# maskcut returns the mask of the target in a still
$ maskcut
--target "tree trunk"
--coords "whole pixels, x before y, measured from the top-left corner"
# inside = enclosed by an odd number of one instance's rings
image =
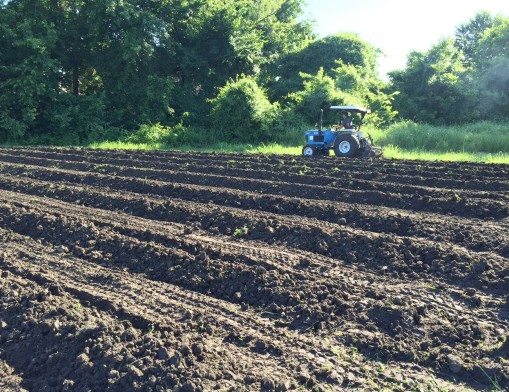
[[[73,94],[74,96],[78,96],[79,94],[79,67],[77,66],[73,66]]]

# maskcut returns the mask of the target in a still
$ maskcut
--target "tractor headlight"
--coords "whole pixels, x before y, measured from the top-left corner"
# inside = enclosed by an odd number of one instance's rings
[[[314,139],[314,138],[311,134],[309,137],[309,141],[313,141]]]

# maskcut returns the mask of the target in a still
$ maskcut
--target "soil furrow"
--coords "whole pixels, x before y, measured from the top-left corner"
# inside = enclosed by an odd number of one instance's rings
[[[221,165],[229,161],[233,165],[250,168],[269,168],[287,164],[319,170],[324,169],[328,172],[338,166],[346,170],[355,170],[362,166],[368,172],[399,175],[406,171],[430,178],[447,178],[454,179],[464,175],[476,176],[488,180],[507,179],[509,175],[509,169],[504,165],[462,162],[419,161],[391,160],[379,160],[375,161],[354,159],[340,159],[333,157],[326,159],[310,159],[298,156],[249,154],[215,153],[194,153],[175,151],[150,151],[108,150],[107,155],[120,158],[151,161],[156,160],[163,162],[167,159],[173,159],[188,160],[192,162],[205,162],[209,166]],[[104,150],[52,148],[7,148],[2,150],[12,153],[17,151],[28,153],[34,151],[50,153],[54,152],[82,156],[105,156]]]
[[[176,184],[197,185],[216,188],[220,187],[261,194],[280,195],[288,197],[296,197],[314,200],[324,200],[363,204],[446,214],[468,217],[477,217],[487,219],[499,219],[506,218],[509,214],[509,206],[507,202],[498,200],[469,198],[455,194],[452,190],[449,194],[443,193],[438,197],[429,194],[424,196],[376,191],[368,191],[352,190],[321,186],[298,186],[288,183],[281,183],[259,180],[244,180],[218,176],[201,176],[189,173],[176,172],[153,176],[148,172],[141,174],[138,170],[117,168],[113,169],[104,167],[91,170],[95,173],[51,168],[44,166],[14,164],[10,163],[0,166],[1,173],[20,174],[30,177],[30,172],[40,170],[45,172],[35,178],[58,179],[64,179],[70,182],[69,176],[80,173],[83,181],[101,178],[93,175],[102,172],[106,177],[110,186],[122,181],[141,184],[146,184],[150,181],[159,184],[167,184],[170,188]],[[17,157],[12,161],[20,161]]]
[[[96,159],[92,158],[92,162],[61,161],[56,159],[10,155],[0,153],[0,159],[9,162],[79,171],[100,173],[165,181],[171,181],[216,186],[220,184],[225,187],[235,187],[237,183],[240,188],[251,188],[260,182],[261,187],[268,184],[277,183],[276,188],[288,189],[289,185],[297,187],[307,194],[312,188],[331,197],[327,191],[331,187],[338,190],[356,192],[361,190],[365,192],[374,191],[390,194],[407,195],[426,199],[431,198],[455,198],[459,202],[463,199],[484,199],[499,200],[506,203],[509,198],[508,192],[493,192],[487,193],[460,189],[455,189],[450,185],[445,192],[433,183],[434,187],[409,185],[360,179],[356,177],[355,173],[341,172],[339,168],[332,170],[337,176],[331,178],[330,173],[322,176],[287,173],[284,168],[276,171],[252,170],[233,170],[223,167],[213,167],[193,166],[188,163],[178,168],[172,167],[165,170],[160,170],[164,163],[149,169],[142,167],[132,167],[126,159],[118,163],[109,163],[108,159]],[[503,185],[491,182],[499,190]],[[509,187],[508,181],[505,188]]]
[[[319,385],[336,388],[340,386],[355,386],[368,374],[381,385],[392,386],[392,373],[406,371],[425,378],[430,376],[426,369],[415,365],[404,370],[388,364],[383,366],[392,372],[373,372],[371,361],[359,354],[348,357],[348,350],[333,338],[317,341],[286,331],[275,330],[260,318],[253,324],[251,320],[257,316],[245,311],[216,313],[205,307],[196,308],[196,295],[159,283],[145,280],[141,277],[92,265],[72,257],[61,258],[46,254],[48,249],[19,237],[16,242],[23,244],[10,247],[1,268],[12,273],[6,277],[9,284],[21,281],[25,287],[33,286],[34,280],[41,286],[30,290],[25,301],[36,316],[41,315],[41,306],[51,304],[50,310],[58,306],[58,312],[45,311],[44,318],[28,320],[34,333],[26,339],[24,324],[9,326],[10,331],[6,346],[9,351],[20,347],[13,339],[32,340],[42,334],[51,336],[50,342],[72,340],[85,343],[85,348],[69,347],[71,352],[60,352],[57,358],[50,356],[49,365],[32,361],[29,366],[16,359],[15,364],[33,374],[43,366],[52,366],[42,377],[24,380],[25,385],[36,386],[45,381],[51,384],[70,384],[76,388],[89,381],[79,377],[97,367],[102,367],[91,386],[98,388],[106,384],[112,390],[132,389],[137,390],[141,387],[136,382],[141,372],[148,371],[154,375],[153,385],[164,384],[183,387],[192,379],[199,390],[235,385],[266,390],[268,385],[300,386],[304,383],[317,389]],[[452,385],[439,378],[440,374],[436,373],[440,386]],[[214,362],[222,364],[214,372],[209,369]],[[115,332],[120,339],[109,339],[110,332]],[[49,353],[38,348],[42,359]],[[106,342],[107,355],[103,355],[104,349],[100,344]],[[418,387],[418,383],[408,381],[408,386]],[[231,305],[227,304],[220,306],[225,309]]]
[[[453,307],[447,307],[442,311],[433,303],[443,303],[450,296],[443,292],[439,297],[421,294],[414,297],[423,299],[421,304],[408,307],[408,303],[394,311],[394,299],[388,303],[386,295],[392,291],[372,277],[363,282],[344,269],[332,275],[321,267],[319,275],[311,268],[302,270],[301,264],[297,273],[285,266],[289,262],[283,257],[277,264],[271,263],[274,269],[258,271],[260,266],[256,266],[257,273],[262,272],[263,279],[249,279],[257,288],[271,288],[268,292],[262,290],[262,297],[269,299],[265,304],[257,302],[256,294],[244,282],[244,289],[222,298],[231,301],[238,301],[248,305],[263,306],[261,313],[275,319],[275,324],[281,326],[289,325],[292,329],[298,326],[303,331],[344,331],[347,325],[354,331],[350,334],[340,333],[342,345],[353,345],[367,353],[377,352],[385,357],[406,361],[410,360],[409,354],[415,347],[417,334],[419,344],[433,348],[436,342],[422,343],[421,325],[425,325],[434,332],[429,336],[440,336],[438,341],[440,345],[446,342],[455,346],[471,343],[470,333],[498,343],[500,335],[492,332],[488,335],[479,335],[469,322],[458,323],[456,311],[465,315],[469,313],[461,310],[463,306],[471,307],[475,302],[468,300],[462,305],[463,299]],[[85,254],[105,251],[98,243],[98,238],[105,238],[107,243],[120,250],[123,246],[114,242],[120,237],[93,223],[93,217],[88,217],[84,221],[83,208],[72,207],[67,216],[65,205],[58,209],[60,215],[46,216],[48,222],[56,219],[54,227],[46,225],[41,228],[44,234],[34,237],[49,240],[56,245],[77,243],[73,228],[79,225],[72,221],[72,216],[81,216],[81,225],[97,232],[89,241],[94,242],[93,250],[86,249]],[[128,267],[131,272],[139,272],[141,263],[147,275],[153,279],[165,281],[164,274],[160,269],[153,275],[151,265],[162,263],[163,259],[156,256],[164,253],[164,243],[160,246],[156,228],[150,228],[152,242],[139,245],[150,258],[144,258],[133,248],[130,255],[137,263],[127,261],[117,264],[126,257],[123,253],[95,259],[105,265]],[[207,272],[214,270],[211,266],[223,263],[222,272],[224,279],[213,282],[204,293],[220,297],[225,282],[228,287],[243,280],[242,273],[238,274],[238,265],[234,266],[223,260],[236,246],[225,245],[220,260],[208,255],[209,247],[201,248],[207,258]],[[26,216],[18,216],[16,220],[18,226],[8,225],[25,235],[29,232],[20,229],[20,225],[36,221],[40,226],[44,223],[39,214],[30,216],[27,206],[19,205],[17,209],[24,209]],[[197,277],[203,276],[203,271],[190,265],[184,265],[192,274],[185,277],[186,287],[203,293],[203,288],[193,283]],[[366,336],[357,334],[366,313],[375,328],[370,335],[371,343],[365,342]],[[440,360],[441,350],[434,355],[414,361],[430,366]],[[70,226],[61,228],[70,237],[59,242],[60,233],[56,230],[65,221]],[[444,332],[449,330],[452,321],[459,336],[452,338]],[[148,228],[142,221],[136,220],[140,231],[147,232]],[[134,233],[127,220],[117,223]],[[290,299],[292,294],[303,294],[294,302]],[[32,200],[34,206],[51,203]],[[183,284],[178,278],[172,277],[171,283]],[[105,219],[100,213],[91,211],[91,215]],[[120,217],[112,217],[111,226],[116,224]],[[121,237],[122,242],[127,245],[130,241],[128,237]],[[239,256],[250,249],[253,255],[258,253],[249,246]],[[262,259],[268,256],[267,249],[260,253]],[[282,282],[274,284],[276,279],[286,276]],[[305,306],[299,301],[308,298]],[[359,298],[359,303],[352,302],[353,298]],[[447,290],[445,285],[437,291]],[[163,227],[162,231],[168,232],[168,227]],[[293,315],[293,322],[286,317]],[[188,247],[192,240],[186,239]],[[306,285],[300,287],[299,280]],[[228,281],[228,276],[236,278]],[[55,231],[53,236],[46,234]],[[199,236],[194,239],[205,239]],[[234,286],[234,291],[240,286]]]
[[[273,181],[283,181],[301,184],[343,187],[351,189],[376,189],[381,190],[389,184],[400,184],[400,193],[419,193],[421,186],[429,189],[431,178],[424,175],[407,176],[400,174],[396,175],[367,172],[362,168],[344,168],[340,166],[329,169],[301,167],[282,162],[275,171],[273,166],[267,164],[251,165],[241,164],[237,161],[228,160],[215,166],[204,166],[202,161],[189,158],[174,158],[161,162],[161,160],[141,160],[131,157],[95,155],[75,155],[56,152],[29,152],[19,151],[16,156],[31,157],[74,162],[100,164],[138,168],[148,168],[162,170],[183,170],[196,173],[226,175],[230,177],[239,177],[257,179],[269,179]],[[471,173],[465,174],[459,173],[453,178],[448,179],[438,178],[432,178],[433,188],[439,188],[454,189],[456,193],[466,190],[490,191],[490,198],[502,198],[507,200],[509,187],[509,177],[500,176],[496,179],[489,181],[483,176],[479,177]],[[501,194],[497,194],[497,192],[506,190]]]
[[[200,222],[200,228],[207,230],[211,234],[219,234],[279,244],[304,250],[325,253],[316,245],[323,234],[323,229],[327,227],[329,232],[347,226],[363,230],[408,237],[417,237],[436,241],[437,231],[441,238],[441,242],[455,244],[476,252],[494,252],[505,257],[509,256],[509,246],[504,243],[504,228],[493,224],[480,224],[476,228],[468,221],[444,222],[442,218],[411,214],[403,217],[400,212],[374,210],[370,211],[349,208],[339,209],[338,214],[334,214],[334,223],[344,219],[344,224],[329,223],[319,220],[332,217],[330,210],[321,210],[322,214],[312,214],[316,210],[302,211],[307,218],[295,215],[287,216],[259,211],[254,216],[253,212],[230,207],[215,206],[211,209],[209,204],[173,199],[169,201],[163,198],[121,193],[113,194],[94,187],[85,188],[65,183],[55,183],[8,176],[3,176],[0,180],[0,189],[47,197],[101,209],[114,210],[154,220],[181,223]],[[466,226],[469,226],[469,237],[462,234]],[[382,212],[385,218],[383,224],[380,224]]]
[[[67,148],[0,148],[0,389],[54,391],[87,390],[132,391],[258,391],[374,389],[402,391],[415,390],[503,390],[509,387],[509,213],[508,204],[509,166],[434,162],[380,161],[248,155],[165,152],[97,151]]]
[[[86,303],[102,312],[107,311],[122,320],[128,320],[137,330],[148,331],[152,328],[162,332],[168,332],[183,341],[191,337],[190,345],[197,344],[196,340],[206,343],[208,351],[230,352],[231,357],[240,359],[250,357],[250,361],[241,364],[246,373],[241,375],[240,380],[248,378],[256,379],[261,371],[268,367],[278,375],[277,379],[292,378],[296,385],[298,376],[291,377],[284,373],[291,368],[291,363],[285,363],[286,359],[298,360],[300,364],[307,367],[313,373],[318,373],[318,357],[305,349],[310,346],[306,338],[294,335],[289,339],[265,321],[248,312],[241,312],[238,306],[218,301],[139,277],[89,264],[83,260],[70,257],[64,259],[44,254],[44,248],[31,244],[29,248],[21,245],[8,248],[9,255],[4,262],[8,269],[15,274],[20,274],[40,284],[61,289],[69,293],[81,303]],[[233,336],[241,336],[249,339],[241,345],[230,342]],[[331,352],[325,364],[337,365]],[[288,358],[281,356],[279,347],[284,347],[289,354]],[[256,349],[261,345],[267,346],[266,350]],[[188,332],[193,329],[197,329],[196,335]],[[272,356],[264,355],[272,351]],[[185,320],[181,324],[176,321]],[[201,301],[202,307],[197,308]]]
[[[436,246],[433,242],[408,238],[400,238],[371,233],[349,228],[302,229],[311,247],[305,250],[331,257],[330,263],[352,264],[389,273],[400,278],[417,278],[422,271],[449,282],[480,288],[485,287],[496,292],[503,292],[509,288],[509,260],[488,253],[478,254],[469,252],[459,247]],[[134,237],[140,241],[155,241],[169,248],[171,252],[161,259],[161,263],[167,258],[175,258],[181,263],[188,264],[205,257],[199,255],[205,251],[222,260],[237,260],[245,265],[243,268],[253,269],[260,267],[289,275],[295,274],[294,265],[310,264],[310,256],[297,254],[273,253],[266,248],[261,250],[254,246],[240,246],[235,243],[194,237],[192,228],[176,224],[169,225],[161,223],[154,225],[152,221],[116,213],[59,203],[8,192],[1,192],[0,197],[4,202],[19,203],[27,212],[23,217],[22,230],[29,230],[29,235],[36,235],[40,232],[47,236],[49,230],[35,228],[27,222],[38,222],[38,212],[31,213],[29,209],[35,209],[40,205],[43,210],[53,214],[58,221],[57,227],[59,231],[74,232],[73,225],[60,218],[59,214],[64,214],[68,217],[83,217],[98,227],[114,231],[105,237],[115,237],[117,232],[122,236]],[[232,286],[226,292],[227,298],[233,298],[238,291],[247,290],[249,279],[253,277],[245,273],[242,279],[235,282],[236,274],[232,278]],[[113,245],[105,242],[101,250],[102,255],[122,246],[122,239],[115,239],[119,244]],[[302,239],[293,239],[288,234],[289,226],[279,223],[282,233],[287,235],[287,243],[300,243]],[[3,218],[3,225],[20,224],[14,217]],[[156,269],[157,273],[162,273],[160,265],[154,260],[148,260]],[[260,230],[265,231],[266,227],[247,227],[246,232]],[[10,210],[7,203],[0,211],[7,215]],[[132,263],[135,272],[146,267]],[[311,282],[316,279],[312,276],[306,276],[306,280],[311,288]],[[301,271],[292,279],[303,280]],[[179,280],[183,283],[187,277],[182,275]],[[197,287],[203,288],[203,281]],[[76,230],[77,234],[83,234],[82,231]],[[267,304],[272,300],[268,295]],[[256,301],[250,305],[259,305]],[[58,239],[58,231],[54,234]]]

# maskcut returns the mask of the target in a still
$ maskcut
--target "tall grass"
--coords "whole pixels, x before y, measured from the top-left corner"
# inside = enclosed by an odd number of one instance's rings
[[[494,154],[501,153],[509,153],[509,124],[503,124],[491,122],[481,122],[470,124],[454,126],[434,126],[423,124],[418,124],[406,121],[395,124],[385,130],[378,130],[370,132],[374,139],[376,144],[391,145],[406,150],[413,150],[447,152],[488,153]]]
[[[90,145],[94,148],[117,149],[140,149],[155,150],[166,149],[180,151],[213,152],[236,153],[269,154],[301,156],[302,146],[285,146],[277,143],[256,145],[234,144],[220,143],[206,147],[194,147],[190,145],[177,147],[171,147],[158,144],[137,144],[118,142],[107,142]],[[447,152],[441,152],[422,150],[406,150],[390,145],[385,147],[383,156],[387,159],[403,159],[416,160],[439,161],[478,162],[504,164],[509,164],[509,154],[499,153],[495,154],[487,153]]]
[[[412,160],[435,161],[464,162],[492,163],[495,164],[509,164],[509,154],[505,153],[498,153],[494,154],[490,153],[449,152],[441,152],[425,150],[406,150],[390,145],[384,148],[384,157],[390,159],[403,159]]]
[[[376,144],[385,146],[385,158],[454,161],[463,161],[497,163],[509,163],[509,123],[505,124],[490,122],[483,122],[458,126],[443,127],[426,125],[406,121],[395,124],[384,130],[374,130],[367,127],[363,130],[372,136]],[[110,149],[167,149],[184,151],[223,152],[300,155],[302,147],[305,142],[304,134],[306,130],[316,128],[307,126],[295,119],[289,119],[286,123],[273,130],[271,142],[257,145],[224,143],[220,142],[214,143],[214,138],[209,134],[198,129],[181,129],[180,133],[187,132],[186,136],[177,140],[168,139],[168,144],[162,141],[144,140],[138,142],[122,141],[93,143],[88,147]]]

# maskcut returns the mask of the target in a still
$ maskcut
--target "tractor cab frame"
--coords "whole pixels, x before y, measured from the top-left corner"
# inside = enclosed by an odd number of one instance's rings
[[[357,128],[344,129],[339,125],[333,125],[330,129],[323,130],[323,109],[321,112],[320,121],[318,130],[310,130],[306,132],[306,144],[303,148],[302,155],[307,157],[316,156],[329,156],[332,149],[337,157],[353,157],[378,158],[382,156],[383,152],[382,148],[374,147],[371,137],[367,134],[366,138],[361,130],[364,117],[371,112],[369,109],[357,106],[331,106],[329,110],[338,110],[355,114],[360,114],[361,120]]]

